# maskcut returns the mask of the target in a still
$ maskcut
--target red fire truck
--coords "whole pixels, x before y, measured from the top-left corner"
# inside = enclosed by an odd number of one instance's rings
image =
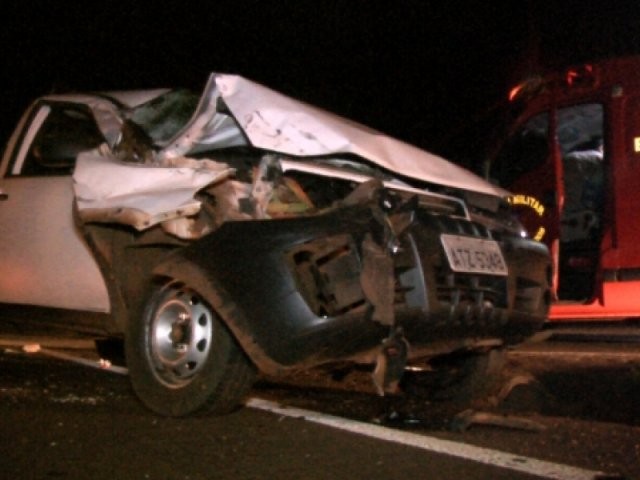
[[[614,59],[573,67],[554,74],[529,79],[510,91],[511,111],[518,111],[510,125],[506,138],[491,156],[488,173],[492,180],[514,193],[511,199],[530,235],[548,245],[554,261],[554,303],[550,315],[550,322],[589,321],[619,321],[640,317],[640,56]]]

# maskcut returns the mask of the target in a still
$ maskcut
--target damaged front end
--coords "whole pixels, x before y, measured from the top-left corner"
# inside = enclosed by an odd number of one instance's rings
[[[336,206],[320,213],[273,220],[226,222],[211,234],[175,252],[155,269],[155,273],[195,285],[223,318],[253,362],[270,374],[332,362],[351,361],[376,365],[374,377],[380,392],[394,390],[407,362],[458,349],[469,349],[488,344],[506,344],[518,342],[539,328],[546,312],[547,278],[544,249],[532,249],[525,239],[501,240],[509,275],[465,274],[452,271],[440,239],[443,232],[454,232],[489,239],[492,235],[487,229],[462,217],[454,219],[428,207],[428,195],[421,204],[420,198],[387,190],[377,180],[363,184]]]
[[[139,290],[134,279],[162,278],[192,288],[216,311],[250,360],[263,372],[275,375],[290,370],[337,362],[374,364],[374,379],[379,393],[394,391],[407,364],[454,351],[479,349],[519,342],[540,328],[549,307],[550,262],[546,247],[521,236],[517,226],[497,214],[505,192],[445,160],[233,76],[213,76],[191,117],[166,131],[147,118],[165,118],[150,106],[129,114],[133,120],[153,123],[146,136],[130,125],[111,144],[78,156],[74,178],[78,217],[109,280],[112,304],[134,305]],[[117,257],[112,243],[96,225],[116,225],[130,229],[119,248],[136,254]],[[162,256],[148,255],[140,277],[131,276],[131,258],[139,262],[140,252],[161,246]]]

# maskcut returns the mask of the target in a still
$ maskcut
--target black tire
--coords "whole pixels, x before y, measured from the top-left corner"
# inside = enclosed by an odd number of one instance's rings
[[[240,406],[255,377],[255,368],[237,344],[225,325],[220,321],[212,308],[192,289],[181,283],[171,282],[153,289],[140,318],[133,318],[128,323],[125,342],[125,352],[133,389],[144,404],[156,413],[167,416],[181,416],[206,413],[223,414],[234,410]]]

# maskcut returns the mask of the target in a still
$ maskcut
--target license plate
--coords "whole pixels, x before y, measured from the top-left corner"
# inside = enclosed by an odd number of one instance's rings
[[[485,274],[506,276],[508,273],[507,266],[499,246],[494,240],[479,239],[470,237],[442,234],[441,241],[447,257],[451,269],[456,272]]]

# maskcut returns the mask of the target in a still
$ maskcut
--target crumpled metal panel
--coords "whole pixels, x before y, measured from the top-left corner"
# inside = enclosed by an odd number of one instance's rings
[[[78,157],[73,177],[75,194],[80,218],[85,221],[114,222],[128,224],[139,230],[146,229],[155,224],[176,218],[196,214],[200,208],[200,202],[194,198],[195,193],[207,185],[226,178],[234,171],[226,165],[209,160],[195,160],[186,158],[174,159],[161,165],[144,165],[120,162],[111,156],[103,155],[98,151],[82,152]]]
[[[299,158],[334,155],[355,154],[399,175],[437,184],[505,197],[508,192],[487,182],[474,174],[442,158],[336,115],[293,99],[239,76],[213,73],[210,77],[193,116],[182,130],[149,159],[126,158],[117,148],[125,132],[125,123],[110,103],[100,99],[82,97],[92,110],[111,150],[86,152],[79,156],[74,176],[76,197],[80,218],[85,221],[110,222],[127,224],[141,230],[172,219],[193,215],[199,211],[201,203],[193,198],[198,190],[231,174],[232,170],[225,165],[203,160],[188,160],[186,156],[234,146],[250,146]],[[170,232],[188,231],[191,227],[183,222],[179,224],[168,225]],[[133,99],[138,102],[150,97],[139,94]]]
[[[475,174],[440,157],[361,125],[318,108],[293,99],[240,76],[214,73],[210,77],[195,115],[187,126],[163,151],[161,155],[167,157],[190,154],[231,145],[246,145],[248,141],[252,146],[290,155],[302,157],[350,153],[355,154],[393,172],[427,182],[505,197],[509,192],[491,184]],[[221,109],[219,99],[223,100],[234,121]]]

